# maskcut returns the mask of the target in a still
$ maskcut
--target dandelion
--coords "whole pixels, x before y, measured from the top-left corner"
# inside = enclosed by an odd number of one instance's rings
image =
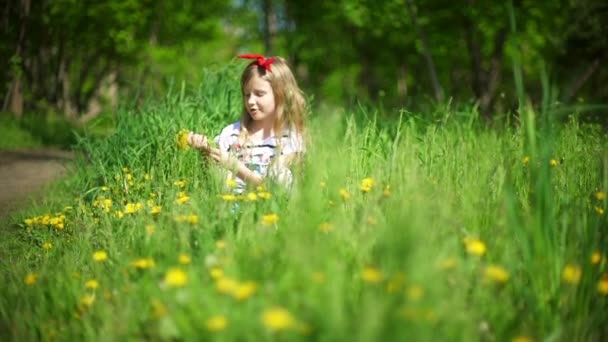
[[[191,263],[191,257],[188,255],[184,254],[180,254],[178,258],[179,263],[183,265],[186,265]]]
[[[335,227],[331,224],[326,222],[322,223],[321,223],[318,228],[319,230],[320,231],[324,233],[328,233],[332,231],[334,228]]]
[[[595,210],[599,216],[605,215],[604,214],[604,209],[601,207],[597,206],[596,205]]]
[[[119,219],[124,217],[124,213],[121,211],[119,210],[115,212],[115,217],[119,218]]]
[[[220,196],[223,201],[229,202],[233,202],[237,199],[235,195],[231,194],[225,194]]]
[[[234,298],[240,301],[246,300],[254,294],[257,288],[257,284],[254,282],[250,281],[246,281],[246,282],[238,284],[232,293],[233,298]]]
[[[238,284],[234,279],[227,277],[221,277],[217,279],[216,286],[217,291],[220,293],[229,295],[233,293],[236,289],[238,285]]]
[[[187,193],[183,192],[179,192],[178,197],[175,202],[177,203],[175,204],[183,204],[187,203],[190,199],[190,197],[185,194]]]
[[[262,315],[262,322],[265,327],[272,331],[282,331],[291,329],[296,326],[296,321],[289,311],[283,308],[279,307],[274,307],[264,311]]]
[[[85,288],[94,290],[98,288],[99,287],[99,283],[98,281],[94,279],[89,279],[91,280],[86,281],[85,286]]]
[[[175,139],[178,149],[183,150],[187,150],[189,147],[188,139],[189,131],[184,129],[181,129],[176,135]]]
[[[344,201],[348,201],[351,197],[350,193],[345,189],[343,188],[342,187],[339,191],[340,196],[341,196]]]
[[[109,188],[106,186],[102,186],[101,189],[104,193],[105,192],[109,191]]]
[[[593,252],[590,259],[591,259],[591,263],[592,265],[596,265],[600,263],[602,259],[602,256],[600,252],[598,251],[594,251],[596,252]]]
[[[575,285],[579,283],[582,273],[581,269],[578,265],[570,264],[569,264],[564,267],[562,274],[562,277],[563,281],[569,284]]]
[[[132,214],[137,212],[143,209],[143,204],[139,203],[128,203],[125,205],[124,212],[126,214]]]
[[[34,224],[34,220],[30,218],[28,218],[24,220],[24,223],[29,227],[30,227]]]
[[[258,192],[257,194],[260,199],[270,199],[272,196],[270,192],[264,191],[260,191],[262,192]]]
[[[162,206],[152,206],[151,211],[150,209],[150,214],[155,215],[156,215],[160,214],[162,210]]]
[[[509,274],[503,267],[496,265],[488,265],[485,269],[484,274],[484,278],[488,281],[494,282],[497,283],[505,283],[507,282],[509,278]]]
[[[374,180],[370,177],[363,179],[361,184],[360,186],[360,190],[364,192],[370,192],[373,187],[374,183],[375,184]]]
[[[608,295],[608,276],[606,275],[604,275],[599,281],[597,285],[597,291],[602,295]]]
[[[25,284],[29,286],[30,286],[36,283],[37,279],[37,275],[35,273],[31,272],[27,274],[24,280]]]
[[[372,284],[376,284],[382,282],[383,278],[383,274],[382,273],[379,269],[374,267],[368,266],[363,269],[361,274],[361,278],[366,282]]]
[[[159,300],[157,299],[153,299],[151,300],[152,312],[152,316],[157,319],[161,318],[167,314],[167,310],[166,306]]]
[[[178,268],[170,268],[165,275],[164,281],[167,286],[172,287],[181,287],[185,286],[188,280],[188,277],[186,273],[182,269]]]
[[[156,227],[153,225],[147,225],[145,228],[147,233],[150,234],[154,233],[156,231]]]
[[[176,181],[172,184],[175,186],[179,188],[184,188],[186,185],[186,181],[184,180],[178,180],[180,181]]]
[[[525,165],[529,164],[530,158],[529,156],[525,156],[522,161],[523,164]]]
[[[46,243],[43,243],[42,248],[46,250],[48,250],[52,248],[53,247],[52,243],[48,242],[44,242]]]
[[[599,191],[595,193],[595,196],[598,201],[603,201],[606,197],[606,193],[602,191]]]
[[[226,185],[230,188],[234,188],[238,185],[236,180],[233,178],[228,178],[226,181]]]
[[[472,254],[470,255],[482,256],[485,254],[487,249],[485,243],[478,239],[468,237],[464,239],[464,242],[467,253]]]
[[[217,280],[223,277],[224,274],[222,269],[221,269],[217,267],[212,267],[209,272],[212,279]]]
[[[534,342],[534,339],[530,337],[526,336],[518,336],[514,338],[513,337],[512,342]]]
[[[221,240],[217,240],[219,241],[216,241],[215,245],[217,249],[223,249],[227,246],[226,245],[225,241]]]
[[[276,224],[279,220],[279,216],[276,214],[267,214],[269,215],[264,215],[262,218],[262,223],[265,225],[271,225]]]
[[[249,192],[247,195],[247,200],[252,201],[256,201],[258,199],[258,195],[257,194],[253,192]]]
[[[93,253],[93,260],[97,262],[103,262],[107,260],[108,258],[107,252],[103,251],[104,250],[100,250]]]
[[[549,163],[550,163],[550,166],[555,167],[558,165],[558,161],[555,159],[551,159]]]
[[[93,294],[89,294],[85,295],[81,298],[80,303],[84,306],[89,307],[93,305],[95,301],[95,295]]]
[[[132,266],[138,269],[147,269],[151,268],[155,266],[155,261],[151,258],[139,258],[141,259],[137,259],[132,262],[131,263]]]
[[[215,315],[206,320],[205,325],[208,331],[213,332],[219,332],[225,330],[228,325],[228,321],[226,317],[222,315]]]

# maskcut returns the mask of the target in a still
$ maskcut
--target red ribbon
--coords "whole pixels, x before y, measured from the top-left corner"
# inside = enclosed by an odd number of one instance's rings
[[[256,54],[240,54],[236,57],[240,58],[249,59],[255,59],[256,61],[255,63],[259,66],[264,68],[268,71],[271,72],[271,64],[276,60],[273,58],[266,58],[262,55]]]

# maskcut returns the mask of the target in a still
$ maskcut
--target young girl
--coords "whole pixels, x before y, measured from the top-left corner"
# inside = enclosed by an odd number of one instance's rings
[[[304,118],[307,108],[302,92],[299,88],[292,72],[283,58],[279,57],[266,58],[260,55],[239,55],[238,58],[255,59],[245,69],[241,77],[241,87],[243,98],[243,109],[240,121],[227,125],[215,140],[218,148],[211,147],[206,136],[190,132],[188,139],[189,144],[198,149],[228,171],[228,178],[236,182],[235,192],[241,193],[246,184],[260,185],[265,178],[269,177],[287,186],[291,185],[293,176],[289,167],[305,150],[303,137],[304,133]]]

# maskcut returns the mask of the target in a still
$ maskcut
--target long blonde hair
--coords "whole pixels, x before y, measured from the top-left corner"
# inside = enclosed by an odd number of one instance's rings
[[[284,58],[276,56],[271,66],[271,72],[254,61],[247,66],[243,72],[241,78],[241,89],[243,93],[246,86],[253,77],[256,76],[269,82],[274,94],[276,113],[275,121],[273,126],[275,134],[280,138],[285,130],[295,130],[303,139],[305,131],[305,118],[308,109],[303,92],[300,89],[292,72]],[[252,120],[244,103],[241,118],[241,136],[246,139],[250,125]]]

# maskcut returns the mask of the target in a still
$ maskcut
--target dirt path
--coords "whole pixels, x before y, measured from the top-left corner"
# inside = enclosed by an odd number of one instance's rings
[[[0,219],[5,217],[7,214],[16,209],[32,196],[37,194],[40,189],[46,184],[67,174],[67,166],[72,160],[74,156],[73,152],[50,149],[44,149],[42,150],[0,150]]]

